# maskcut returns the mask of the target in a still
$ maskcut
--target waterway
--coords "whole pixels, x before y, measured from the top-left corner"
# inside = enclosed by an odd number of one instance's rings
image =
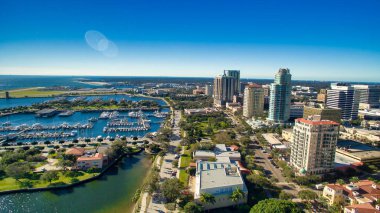
[[[141,185],[151,166],[151,159],[142,153],[132,157],[127,157],[120,161],[117,166],[113,167],[103,176],[99,179],[73,188],[54,191],[50,191],[27,193],[21,193],[5,195],[0,196],[0,212],[10,212],[17,213],[21,212],[58,213],[82,213],[87,212],[106,213],[131,212],[133,207],[131,200],[135,192]]]

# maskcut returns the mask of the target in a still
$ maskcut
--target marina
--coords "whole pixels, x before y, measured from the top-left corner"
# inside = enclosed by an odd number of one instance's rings
[[[71,102],[80,101],[93,101],[95,102],[101,100],[108,100],[112,99],[116,101],[122,101],[120,100],[131,101],[152,100],[156,102],[161,106],[165,106],[166,104],[163,100],[159,99],[154,99],[146,97],[137,96],[133,96],[124,94],[116,94],[112,95],[100,95],[78,96],[64,96],[65,99]],[[9,98],[11,99],[0,98],[0,109],[16,107],[25,106],[30,106],[37,103],[42,103],[48,101],[55,100],[53,99],[58,100],[56,98],[50,97],[43,97],[35,98],[28,97],[24,98]]]
[[[76,138],[96,138],[97,136],[108,137],[124,136],[128,137],[132,135],[139,137],[143,137],[148,133],[158,131],[162,122],[168,114],[169,109],[164,107],[161,111],[142,108],[138,109],[101,111],[103,110],[92,110],[72,111],[74,110],[59,111],[47,108],[38,111],[34,113],[20,113],[7,115],[0,117],[0,142],[9,144],[24,143],[42,143],[45,141],[72,140]],[[119,100],[127,98],[139,101],[142,97],[131,97],[127,95],[107,95],[103,96],[97,96],[85,97],[81,96],[73,97],[61,97],[50,100],[60,100],[79,101],[87,99],[90,100],[100,100],[111,99]],[[154,100],[162,103],[162,100],[156,99]],[[147,97],[142,99],[149,100]]]

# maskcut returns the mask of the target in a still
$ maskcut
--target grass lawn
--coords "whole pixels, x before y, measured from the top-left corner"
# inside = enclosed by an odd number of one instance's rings
[[[181,159],[180,168],[187,168],[189,166],[191,159],[190,154],[190,150],[185,150],[184,154],[188,156],[181,156]]]
[[[43,88],[39,87],[35,87],[33,88],[18,89],[16,90],[10,90],[9,93],[12,98],[33,97],[45,97],[67,93],[67,91],[49,90],[43,90]],[[5,98],[5,92],[1,92],[0,94],[0,98]]]
[[[70,184],[72,179],[71,177],[64,176],[60,171],[59,175],[59,179],[54,181],[52,181],[52,183],[40,181],[41,180],[29,180],[30,181],[33,186],[30,188],[36,188],[47,187],[50,185],[63,185]],[[17,181],[13,178],[12,178],[6,177],[8,178],[0,179],[0,191],[12,190],[21,189],[20,182]],[[74,177],[79,180],[79,181],[91,178],[92,177],[99,174],[100,173],[93,173],[81,172],[81,176]],[[28,180],[28,179],[22,179],[19,181],[23,182]]]
[[[189,174],[185,171],[187,170],[181,169],[179,171],[179,179],[183,184],[185,187],[188,186],[189,178]]]

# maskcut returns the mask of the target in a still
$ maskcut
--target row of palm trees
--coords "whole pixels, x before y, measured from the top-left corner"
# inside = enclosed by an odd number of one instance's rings
[[[231,201],[237,204],[240,200],[244,198],[245,194],[243,190],[239,188],[237,188],[231,193],[230,197]],[[210,204],[212,205],[216,203],[216,201],[215,196],[209,193],[201,193],[199,201],[204,204]]]

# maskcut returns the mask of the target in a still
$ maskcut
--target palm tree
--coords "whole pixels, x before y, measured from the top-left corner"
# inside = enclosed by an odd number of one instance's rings
[[[202,193],[199,200],[201,200],[199,201],[205,204],[215,204],[216,200],[215,201],[215,196],[209,193]]]
[[[233,202],[237,204],[239,200],[240,201],[243,197],[244,199],[245,194],[242,189],[238,188],[236,188],[232,193],[230,197],[230,198]]]
[[[342,179],[339,179],[335,182],[340,185],[344,185],[345,183],[346,182]]]
[[[360,179],[358,177],[354,176],[355,177],[351,177],[349,180],[350,182],[355,183],[359,182]]]

